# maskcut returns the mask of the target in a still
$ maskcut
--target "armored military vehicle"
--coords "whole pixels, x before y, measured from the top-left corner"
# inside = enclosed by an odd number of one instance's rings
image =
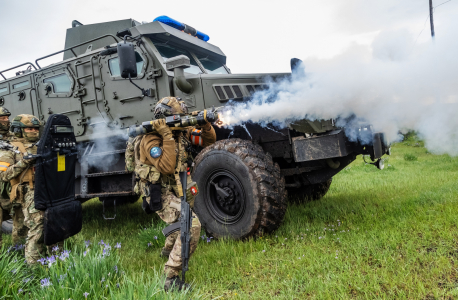
[[[0,104],[8,108],[13,114],[26,113],[35,115],[44,121],[53,113],[66,114],[74,126],[79,149],[79,162],[76,172],[76,196],[82,201],[97,197],[104,203],[120,201],[136,201],[139,197],[132,192],[136,177],[125,170],[124,157],[126,141],[125,131],[128,127],[153,118],[153,108],[158,100],[166,96],[181,97],[192,111],[224,106],[228,101],[249,101],[253,94],[264,89],[267,75],[271,80],[282,80],[292,73],[264,74],[232,74],[226,63],[226,55],[216,46],[211,44],[207,35],[187,25],[162,15],[153,22],[142,24],[131,19],[87,25],[74,21],[66,36],[65,49],[1,72],[0,91]],[[249,124],[232,130],[216,127],[218,142],[197,154],[193,174],[200,191],[195,204],[195,210],[208,233],[216,237],[227,236],[239,239],[274,231],[282,223],[287,205],[287,193],[298,202],[322,198],[331,186],[332,177],[353,161],[358,154],[369,155],[376,166],[383,167],[381,157],[390,150],[381,133],[373,133],[370,126],[357,128],[358,140],[371,140],[366,144],[348,139],[344,128],[337,127],[334,120],[302,120],[282,129]],[[138,77],[131,80],[136,85],[121,77],[116,44],[129,35],[129,41],[134,44]],[[63,53],[63,61],[43,67],[42,59]],[[21,68],[13,78],[5,78],[4,72]],[[299,62],[293,59],[292,68]]]

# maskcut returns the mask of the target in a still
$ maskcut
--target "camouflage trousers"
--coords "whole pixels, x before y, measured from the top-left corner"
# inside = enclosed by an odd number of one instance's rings
[[[25,224],[29,229],[26,242],[25,253],[25,257],[28,265],[32,264],[37,263],[37,260],[46,255],[47,248],[44,243],[44,212],[40,211],[35,208],[34,199],[34,190],[27,187],[27,191],[24,197],[24,206],[23,210],[25,218]]]
[[[34,201],[34,190],[26,187],[27,191],[24,197],[24,205],[23,212],[25,217],[24,221],[26,226],[28,227],[28,231],[25,249],[25,257],[28,265],[36,264],[39,258],[46,256],[46,254],[51,255],[64,247],[62,242],[49,246],[45,246],[44,241],[44,212],[36,209]],[[55,251],[51,250],[57,246]]]
[[[168,261],[166,263],[164,269],[166,276],[170,278],[178,275],[182,267],[180,232],[176,232],[167,237],[164,246],[167,250],[171,250]],[[180,214],[181,199],[176,196],[169,188],[163,188],[161,197],[162,205],[162,209],[156,212],[162,220],[168,224],[170,224],[178,221]],[[196,250],[201,230],[201,224],[197,216],[192,212],[192,217],[190,249],[190,255]],[[194,196],[188,193],[187,196],[190,202],[193,204]],[[139,186],[143,191],[143,185],[141,181]]]
[[[0,206],[0,225],[4,221],[8,220],[13,219],[12,240],[13,245],[17,245],[21,243],[23,239],[27,238],[27,234],[28,228],[24,224],[24,215],[20,204],[14,204],[12,209],[10,205],[11,210],[9,209],[4,209]],[[2,233],[0,230],[0,248],[2,245]],[[10,216],[10,210],[14,214]]]

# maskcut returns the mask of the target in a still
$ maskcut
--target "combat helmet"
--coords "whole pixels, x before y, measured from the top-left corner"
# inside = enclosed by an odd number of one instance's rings
[[[184,115],[188,113],[188,109],[184,101],[181,101],[181,98],[169,97],[165,97],[158,101],[158,102],[155,107],[154,115],[156,119],[163,118],[167,116],[178,115]]]
[[[5,134],[3,133],[7,133],[10,127],[10,122],[9,120],[7,121],[0,121],[0,133]],[[7,116],[8,118],[11,114],[8,109],[4,108],[5,107],[0,107],[0,117]]]
[[[16,137],[21,138],[23,138],[22,137],[31,142],[36,142],[39,138],[39,133],[28,133],[23,130],[26,128],[38,128],[42,125],[38,118],[32,115],[28,114],[21,114],[17,116],[16,116],[11,123],[11,128],[10,130],[14,133]]]

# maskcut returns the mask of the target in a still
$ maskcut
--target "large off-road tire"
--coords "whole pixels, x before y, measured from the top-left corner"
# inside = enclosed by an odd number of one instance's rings
[[[10,234],[12,233],[13,225],[13,220],[8,220],[3,222],[2,221],[1,228],[2,232],[6,234]]]
[[[196,198],[194,209],[207,233],[215,238],[230,237],[234,239],[241,239],[258,236],[276,230],[282,222],[286,211],[286,193],[284,179],[280,174],[280,169],[278,165],[274,164],[270,155],[265,153],[261,147],[249,141],[238,139],[230,139],[219,141],[203,150],[196,158],[193,173],[193,178],[197,183],[199,190],[199,194]],[[219,187],[218,191],[215,185]]]
[[[332,178],[327,181],[322,183],[304,186],[296,189],[292,189],[288,190],[289,196],[290,201],[298,203],[303,203],[318,200],[325,196],[329,189],[332,182]]]

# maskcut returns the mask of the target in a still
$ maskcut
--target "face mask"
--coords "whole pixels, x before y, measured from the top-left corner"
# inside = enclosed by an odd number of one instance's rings
[[[8,131],[10,126],[10,122],[8,121],[0,121],[0,131]]]
[[[23,134],[25,139],[31,142],[34,142],[39,140],[39,132],[25,132],[24,130]]]

